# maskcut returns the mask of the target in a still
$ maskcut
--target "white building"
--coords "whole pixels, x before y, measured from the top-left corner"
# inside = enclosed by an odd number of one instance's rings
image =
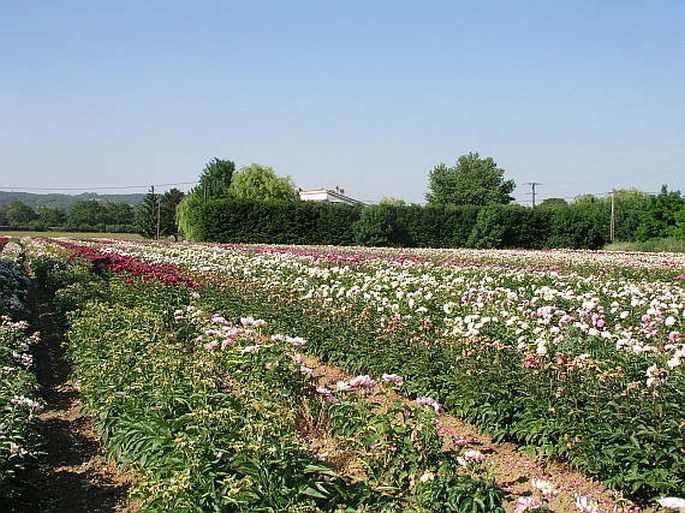
[[[300,199],[304,201],[313,201],[329,203],[341,203],[351,205],[364,205],[363,202],[352,198],[345,195],[345,190],[338,187],[333,190],[325,189],[299,190]]]

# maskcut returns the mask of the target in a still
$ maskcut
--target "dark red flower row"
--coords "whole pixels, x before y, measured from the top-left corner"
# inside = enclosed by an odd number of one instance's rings
[[[121,255],[114,253],[104,253],[96,249],[60,240],[47,239],[51,242],[74,252],[69,259],[86,258],[97,268],[106,269],[116,274],[127,274],[135,277],[139,277],[149,281],[157,281],[166,285],[182,285],[196,289],[200,287],[200,283],[194,281],[182,275],[179,268],[171,264],[162,264],[150,263],[134,257]]]

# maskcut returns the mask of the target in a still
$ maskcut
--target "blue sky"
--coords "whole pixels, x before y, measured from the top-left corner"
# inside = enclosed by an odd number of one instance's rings
[[[685,191],[685,2],[679,1],[340,1],[60,1],[0,0],[0,187],[67,188],[105,192],[145,192],[145,185],[194,182],[212,157],[234,160],[239,166],[255,162],[270,166],[304,188],[342,186],[350,196],[373,202],[387,195],[422,203],[431,167],[472,151],[494,158],[518,184],[515,195],[521,204],[530,204],[528,181],[540,182],[538,200],[633,187],[654,192],[663,184]],[[102,188],[144,186],[136,190]]]

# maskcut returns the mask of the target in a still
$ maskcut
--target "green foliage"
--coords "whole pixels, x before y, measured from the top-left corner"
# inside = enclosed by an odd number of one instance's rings
[[[590,201],[574,203],[562,208],[555,208],[551,219],[550,232],[547,246],[554,248],[585,249],[600,249],[609,241],[610,231],[609,227],[610,216],[604,203]]]
[[[269,318],[286,329],[297,329],[309,342],[308,348],[320,357],[349,371],[369,374],[398,373],[405,378],[404,393],[437,396],[457,415],[483,428],[497,439],[515,441],[527,446],[531,455],[558,455],[592,475],[608,480],[612,485],[634,498],[645,500],[660,494],[677,493],[684,486],[685,468],[681,400],[684,375],[676,371],[669,373],[668,382],[654,389],[645,386],[644,358],[627,351],[615,351],[613,344],[572,331],[556,347],[555,352],[542,357],[533,350],[528,354],[516,352],[516,336],[498,331],[484,332],[473,338],[444,338],[444,327],[423,324],[420,320],[396,320],[381,326],[363,303],[323,309],[319,302],[306,303],[287,294],[277,294],[276,289],[262,290],[252,282],[222,285],[212,300],[230,312],[239,312],[248,306],[257,315]],[[335,415],[336,435],[354,436],[355,419],[372,414],[347,408]],[[537,296],[526,277],[509,285],[532,299]],[[561,364],[565,358],[581,351],[591,356],[588,365]],[[611,295],[600,294],[600,304],[612,302]],[[464,303],[461,316],[472,311],[469,303]],[[527,358],[535,358],[535,365],[527,365]],[[564,309],[563,301],[555,304]]]
[[[234,198],[242,200],[265,201],[298,201],[299,197],[298,193],[290,177],[279,177],[271,167],[266,167],[256,163],[242,167],[238,173],[234,176],[229,189],[229,192]]]
[[[386,204],[379,204],[366,207],[361,210],[360,219],[354,224],[353,229],[356,244],[366,246],[411,246],[412,242],[409,238],[405,223],[402,220],[402,215],[406,209],[401,206]]]
[[[399,206],[406,206],[406,202],[403,200],[398,198],[392,197],[383,197],[379,202],[380,205]]]
[[[0,339],[0,506],[15,493],[17,486],[14,477],[17,471],[23,468],[38,452],[37,414],[42,408],[42,404],[34,399],[38,392],[38,383],[32,371],[32,345],[38,341],[37,334],[29,336],[27,319],[30,313],[28,298],[29,279],[18,262],[20,255],[14,260],[7,260],[2,253],[0,260]],[[0,252],[3,248],[0,243]]]
[[[60,227],[64,225],[67,219],[67,213],[62,207],[40,207],[37,211],[39,221],[43,225],[49,227]]]
[[[235,163],[232,161],[215,158],[206,164],[199,179],[199,183],[191,192],[192,195],[196,195],[206,201],[208,200],[225,198],[229,195],[229,191],[235,169]]]
[[[674,217],[675,221],[675,225],[669,230],[671,235],[675,238],[679,240],[685,240],[685,204],[683,207],[676,213]]]
[[[641,223],[637,231],[637,238],[640,242],[655,238],[661,238],[671,236],[678,236],[682,230],[683,223],[681,211],[685,208],[685,199],[679,191],[668,191],[667,185],[663,185],[659,195],[650,196],[642,212]]]
[[[176,210],[176,221],[180,233],[186,240],[193,241],[212,240],[205,236],[203,227],[205,222],[202,215],[202,209],[205,203],[201,196],[197,194],[190,194],[181,200]]]
[[[633,189],[627,190],[619,190],[615,191],[615,222],[616,232],[615,236],[616,240],[625,241],[635,241],[641,224],[644,211],[650,200],[650,195],[641,191]],[[605,207],[608,216],[610,215],[611,201],[611,196],[606,199],[607,206]]]
[[[537,248],[601,249],[610,240],[611,199],[586,195],[569,204],[563,200],[550,200],[533,209],[515,205],[492,204],[487,206],[430,204],[426,206],[390,204],[386,203],[363,207],[355,207],[308,202],[268,202],[243,200],[215,202],[199,205],[193,209],[186,208],[191,199],[186,198],[179,209],[179,222],[194,211],[197,220],[180,225],[186,230],[195,230],[192,240],[256,243],[331,244],[354,244],[368,246],[418,247]],[[643,221],[648,203],[662,204],[665,200],[648,196],[638,191],[615,191],[615,207],[616,239],[633,241],[640,228],[650,224]],[[671,199],[668,223],[663,224],[661,233],[676,237],[685,232],[685,206],[678,210],[680,193],[667,193]]]
[[[307,202],[270,202],[226,200],[205,203],[198,208],[198,221],[189,224],[198,234],[191,239],[219,242],[315,244],[354,244],[366,246],[425,247],[525,248],[559,247],[599,249],[608,238],[608,215],[604,209],[604,203],[593,204],[589,207],[570,205],[552,209],[546,208],[532,209],[514,205],[493,205],[486,207],[464,206],[398,206],[383,204],[364,207]],[[184,211],[184,203],[192,200],[192,196],[182,202],[179,211],[179,221]]]
[[[200,228],[205,241],[244,243],[249,242],[263,243],[267,242],[301,244],[351,244],[354,240],[352,225],[359,217],[359,207],[344,205],[331,205],[308,202],[269,202],[227,199],[209,202],[201,207]]]
[[[364,395],[345,391],[338,402],[326,403],[301,371],[295,348],[282,338],[273,338],[261,328],[228,330],[228,321],[192,305],[179,309],[189,298],[167,293],[166,285],[131,283],[123,277],[99,272],[74,259],[68,263],[47,256],[31,260],[57,302],[69,308],[68,355],[73,359],[85,405],[111,457],[123,465],[130,465],[139,477],[132,493],[141,500],[141,511],[318,511],[439,512],[443,511],[502,512],[502,493],[492,481],[460,472],[452,453],[443,452],[433,409],[396,403],[382,413]],[[316,419],[329,427],[329,435],[346,433],[339,445],[365,467],[364,476],[344,476],[331,464],[318,461],[303,444],[303,429]],[[205,344],[227,327],[226,344],[214,349]],[[93,279],[100,279],[99,293],[85,297],[81,292],[90,288]]]
[[[548,209],[552,210],[565,207],[569,204],[565,199],[561,198],[547,198],[541,202],[537,207],[543,210]]]
[[[79,230],[83,230],[87,228],[94,227],[103,224],[103,210],[100,204],[94,200],[78,201],[69,211],[67,217],[67,225],[70,229]]]
[[[679,239],[671,237],[670,238],[658,239],[653,239],[643,242],[621,242],[607,245],[604,250],[612,251],[661,252],[685,253],[685,238]]]
[[[161,226],[160,225],[160,198],[154,191],[154,187],[151,187],[148,193],[141,204],[136,209],[136,225],[137,233],[146,238],[151,239],[159,238]]]
[[[9,225],[14,228],[19,228],[28,227],[30,222],[36,219],[37,215],[33,208],[19,201],[15,201],[8,206],[6,210],[6,216]]]
[[[110,202],[106,203],[102,203],[95,200],[85,200],[76,202],[67,213],[65,224],[66,228],[71,231],[93,231],[97,230],[102,231],[130,231],[135,221],[135,216],[133,208],[128,204]],[[47,226],[54,227],[58,227],[59,225],[48,224]]]
[[[171,229],[169,233],[175,237],[179,234],[191,241],[198,241],[205,240],[201,210],[205,202],[227,198],[230,194],[230,187],[235,169],[235,162],[215,158],[206,164],[200,177],[198,185],[192,189],[186,197],[179,200],[175,209],[175,220],[177,231]],[[178,199],[176,194],[174,200]]]
[[[176,241],[178,240],[179,228],[177,222],[176,214],[177,208],[185,196],[183,192],[176,188],[172,188],[161,196],[160,201],[160,234],[165,237],[169,236],[173,236]]]
[[[460,156],[452,168],[442,164],[433,168],[429,175],[429,191],[426,195],[426,199],[429,205],[476,205],[481,206],[493,204],[509,204],[513,199],[511,195],[515,187],[514,180],[504,180],[504,170],[497,167],[497,163],[490,157],[486,158],[480,158],[479,153],[472,153]]]
[[[177,209],[184,199],[184,193],[178,189],[174,188],[161,195],[155,194],[153,186],[143,201],[136,209],[136,222],[137,232],[144,237],[152,239],[161,238],[169,236],[173,236],[175,240],[178,240],[179,226],[177,219],[182,219],[187,222],[188,209],[193,203],[187,203],[184,207],[184,215],[177,216]],[[200,203],[196,196],[195,202]]]

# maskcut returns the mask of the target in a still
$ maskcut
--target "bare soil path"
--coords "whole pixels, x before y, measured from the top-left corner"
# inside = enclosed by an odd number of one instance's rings
[[[34,284],[31,291],[33,313],[33,328],[41,331],[41,342],[34,347],[34,366],[40,386],[40,397],[46,406],[39,418],[39,431],[44,441],[43,455],[18,476],[23,493],[10,504],[0,506],[3,511],[18,513],[78,513],[82,512],[107,513],[131,513],[137,509],[128,501],[127,492],[133,481],[132,477],[120,472],[116,466],[106,460],[104,451],[90,426],[89,419],[83,413],[78,388],[70,378],[70,365],[61,346],[62,338],[56,327],[49,304]]]
[[[576,505],[576,495],[589,496],[598,501],[598,513],[648,513],[656,511],[652,508],[640,509],[603,485],[572,469],[562,462],[553,459],[540,457],[535,459],[526,456],[519,451],[517,445],[510,443],[498,443],[482,433],[475,427],[447,413],[438,418],[443,428],[442,432],[445,448],[452,448],[456,445],[465,445],[467,449],[476,449],[486,455],[485,465],[489,476],[495,479],[499,486],[511,494],[505,505],[507,512],[513,512],[519,497],[531,496],[540,497],[531,484],[531,479],[543,478],[553,483],[558,491],[558,495],[549,501],[548,507],[555,513],[578,513],[579,509]],[[334,389],[339,380],[348,380],[353,376],[334,366],[325,365],[316,357],[303,355],[305,365],[313,369],[312,377],[317,385]],[[393,393],[383,393],[373,397],[382,404],[395,400],[410,401]]]

